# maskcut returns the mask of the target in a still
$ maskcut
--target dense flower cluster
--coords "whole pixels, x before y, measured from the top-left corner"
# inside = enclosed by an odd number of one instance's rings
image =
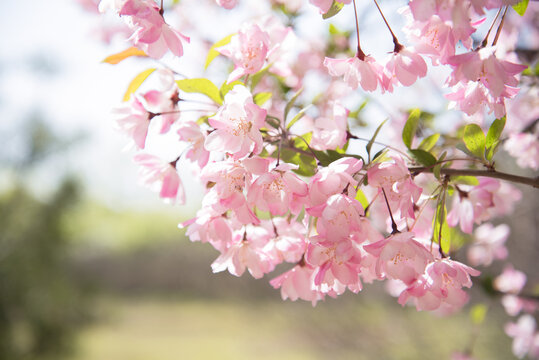
[[[284,24],[281,17],[269,16],[245,22],[209,50],[206,67],[220,54],[231,65],[220,88],[208,79],[182,79],[169,69],[160,69],[150,75],[157,83],[131,91],[125,102],[114,110],[115,126],[127,136],[137,151],[134,161],[141,166],[142,182],[157,190],[162,198],[183,203],[185,196],[180,176],[186,174],[178,163],[188,160],[205,189],[202,205],[194,218],[181,224],[191,240],[208,243],[220,253],[211,266],[214,272],[226,271],[238,277],[247,272],[260,279],[281,264],[290,263],[288,270],[272,278],[269,283],[281,292],[282,299],[301,299],[313,303],[351,291],[356,293],[375,281],[386,281],[400,304],[443,314],[455,312],[469,300],[466,291],[480,273],[455,255],[458,248],[467,243],[468,264],[486,267],[509,256],[505,245],[510,233],[508,225],[491,225],[490,220],[511,214],[521,195],[519,190],[500,179],[517,179],[497,172],[493,158],[501,143],[520,166],[538,169],[539,151],[536,98],[526,92],[517,96],[521,73],[528,67],[517,62],[515,41],[505,37],[503,46],[499,46],[504,20],[514,0],[412,0],[400,13],[404,20],[408,44],[401,44],[375,1],[394,43],[394,50],[381,62],[378,56],[366,55],[354,35],[334,29],[326,47],[318,41],[299,38],[294,27]],[[439,67],[445,68],[446,82],[438,84],[460,116],[460,127],[454,134],[440,133],[419,112],[411,111],[403,122],[398,115],[392,121],[392,130],[401,136],[375,154],[372,150],[380,127],[366,140],[367,146],[362,157],[349,149],[363,139],[353,134],[358,128],[353,123],[365,104],[354,110],[351,98],[364,97],[363,91],[380,94],[411,86]],[[164,8],[152,0],[102,0],[98,9],[115,11],[133,31],[130,42],[156,60],[168,52],[180,57],[187,38],[164,21]],[[527,312],[505,328],[508,335],[514,338],[514,354],[539,357],[539,336],[532,316],[537,304],[520,294],[527,277],[509,266],[493,283],[494,290],[503,294],[502,303],[511,316]],[[183,149],[165,159],[151,153],[147,145],[150,138],[172,134]],[[352,0],[309,0],[327,18],[342,10],[357,11]],[[329,83],[323,94],[310,99],[301,93],[313,74]],[[214,102],[192,102],[205,105],[194,119],[184,105],[190,92],[204,95]],[[274,1],[270,3],[293,19],[303,8],[300,1]],[[472,37],[485,30],[487,12],[499,9],[482,42]],[[519,114],[513,102],[527,103],[536,113]],[[217,5],[228,10],[242,6],[236,1],[215,0]],[[455,139],[460,140],[462,152],[455,150]],[[538,186],[520,177],[518,181]]]

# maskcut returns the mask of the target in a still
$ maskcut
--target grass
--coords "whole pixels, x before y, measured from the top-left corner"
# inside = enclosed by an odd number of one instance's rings
[[[295,303],[265,300],[253,302],[246,302],[234,300],[135,298],[109,298],[100,302],[100,320],[85,330],[79,337],[77,354],[72,360],[110,360],[229,359],[277,359],[281,360],[330,359],[448,359],[453,350],[463,350],[469,344],[469,335],[474,331],[465,313],[454,317],[439,318],[426,313],[418,313],[413,309],[396,307],[378,302],[358,300],[358,295],[342,299],[326,301],[313,308],[307,303]],[[500,321],[493,317],[481,328],[474,349],[474,356],[478,359],[511,359],[510,341],[503,333]]]

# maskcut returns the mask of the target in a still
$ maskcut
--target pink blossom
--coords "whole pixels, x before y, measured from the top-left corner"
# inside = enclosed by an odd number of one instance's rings
[[[336,242],[331,240],[326,241],[319,238],[317,244],[309,244],[307,250],[305,258],[306,262],[317,269],[314,279],[315,286],[322,286],[322,288],[335,289],[339,287],[339,283],[346,286],[350,286],[352,291],[361,290],[362,286],[359,278],[361,258],[361,252],[355,242],[349,239],[342,239]]]
[[[327,13],[331,7],[333,0],[309,0],[310,3],[314,5],[320,9],[320,13],[323,14]],[[336,0],[336,2],[341,3],[348,4],[353,0]]]
[[[498,118],[505,114],[504,98],[513,98],[519,90],[515,87],[519,84],[516,75],[526,69],[526,66],[514,63],[504,60],[500,60],[495,56],[495,47],[489,47],[475,51],[453,56],[448,59],[448,63],[453,67],[453,72],[447,82],[451,86],[461,83],[464,87],[456,88],[455,93],[448,95],[449,99],[456,101],[460,104],[461,109],[465,111],[470,115],[475,111],[478,111],[479,105],[473,106],[467,105],[478,101],[481,106],[488,105]],[[478,86],[480,82],[483,86]]]
[[[509,137],[504,144],[504,148],[512,157],[516,158],[518,166],[522,168],[530,168],[534,170],[539,170],[539,139],[538,141],[539,130],[535,134],[525,133],[518,133],[510,134]]]
[[[324,116],[320,117],[315,120],[311,143],[311,147],[317,150],[325,150],[329,149],[334,150],[338,148],[342,148],[347,142],[348,116],[349,111],[339,103],[335,102],[332,107],[332,112],[328,117]]]
[[[127,134],[132,140],[135,145],[140,149],[144,149],[150,121],[150,114],[144,107],[141,101],[137,97],[133,97],[128,104],[123,104],[117,107],[112,110],[115,125],[117,129]]]
[[[477,227],[474,233],[476,239],[469,248],[467,253],[469,262],[473,266],[481,265],[488,266],[495,260],[501,260],[506,258],[508,254],[507,250],[504,244],[508,237],[510,230],[508,226],[504,224],[494,227],[490,222]]]
[[[414,300],[417,311],[429,311],[438,310],[444,314],[451,313],[461,308],[468,301],[468,296],[462,289],[463,286],[468,288],[472,286],[472,282],[469,276],[478,276],[480,272],[459,262],[447,258],[436,260],[427,265],[425,272],[421,277],[401,294],[398,301],[402,306],[410,299]]]
[[[417,79],[425,76],[427,72],[427,65],[423,58],[411,48],[402,48],[396,52],[392,53],[389,60],[386,64],[382,79],[383,88],[388,91],[393,91],[393,86],[399,83],[405,86],[411,86]]]
[[[400,214],[401,217],[415,218],[414,209],[414,203],[418,203],[422,190],[413,181],[407,167],[402,158],[398,157],[394,157],[392,162],[388,162],[377,163],[368,170],[368,177],[369,185],[379,188],[379,193],[381,193],[383,188],[385,192],[392,211],[394,215]]]
[[[536,330],[536,323],[534,317],[527,314],[520,317],[517,323],[509,323],[505,325],[505,331],[507,335],[513,338],[512,350],[514,355],[519,358],[522,358],[528,354],[531,358],[535,358],[539,357],[539,334]]]
[[[247,196],[248,203],[253,205],[262,211],[268,211],[273,215],[284,215],[289,211],[293,214],[298,214],[301,210],[306,199],[308,188],[307,184],[294,174],[291,170],[295,166],[283,163],[271,171],[258,177],[249,188]]]
[[[305,237],[307,230],[303,224],[297,221],[293,221],[282,217],[276,217],[270,221],[266,221],[261,224],[261,226],[271,227],[274,235],[267,245],[268,252],[273,254],[274,259],[276,259],[276,264],[285,261],[291,263],[295,263],[299,262],[305,253],[307,244]]]
[[[230,83],[247,74],[253,74],[262,69],[269,49],[269,38],[267,33],[261,30],[259,26],[255,24],[244,24],[236,36],[233,36],[230,43],[216,49],[223,55],[232,59],[235,66],[234,70],[229,76],[227,82]]]
[[[366,91],[375,91],[381,81],[382,68],[375,62],[374,58],[364,55],[362,60],[357,56],[354,57],[345,59],[324,58],[324,64],[327,68],[330,75],[333,76],[344,76],[344,81],[353,89],[357,89],[360,85]]]
[[[343,192],[346,187],[352,197],[355,197],[355,187],[358,181],[353,178],[353,175],[360,171],[363,165],[363,161],[362,160],[350,157],[345,157],[333,162],[327,167],[322,168],[311,178],[309,186],[309,198],[311,206],[317,206],[325,203],[331,195],[334,195]]]
[[[262,136],[259,130],[265,125],[266,110],[262,109],[253,103],[252,96],[248,89],[242,85],[235,85],[233,89],[226,94],[224,101],[224,105],[220,107],[216,115],[210,118],[209,122],[216,130],[208,135],[205,142],[205,148],[209,151],[219,151],[231,153],[235,159],[239,159],[250,153],[259,154],[262,149]]]
[[[266,252],[264,248],[269,238],[268,236],[261,236],[253,231],[254,227],[250,227],[243,232],[239,232],[235,234],[227,249],[223,251],[221,255],[213,262],[211,266],[214,273],[224,271],[226,268],[232,275],[241,276],[247,269],[252,276],[257,279],[261,278],[266,273],[270,272],[274,269],[274,265],[271,256]]]
[[[189,42],[189,38],[179,32],[165,23],[164,19],[160,12],[160,9],[154,1],[150,0],[103,0],[100,4],[99,9],[101,12],[111,9],[115,10],[121,16],[127,16],[128,20],[127,23],[134,31],[131,37],[135,45],[145,52],[150,56],[154,58],[162,58],[168,49],[176,56],[183,56],[183,48],[182,41]]]
[[[428,263],[434,260],[432,254],[421,244],[413,239],[414,234],[410,232],[393,234],[385,239],[363,246],[366,251],[377,258],[376,263],[376,273],[380,279],[386,277],[390,279],[397,279],[402,281],[408,285],[412,284],[424,271]]]
[[[317,231],[319,236],[327,240],[338,241],[344,238],[348,238],[352,233],[360,230],[361,216],[365,215],[361,205],[358,201],[340,193],[328,198],[327,203],[306,209],[308,214],[319,218],[317,222]]]
[[[206,137],[205,133],[201,130],[199,125],[194,122],[190,121],[191,122],[183,122],[180,126],[177,131],[180,140],[189,142],[192,145],[185,155],[186,158],[193,162],[197,163],[201,170],[208,162],[210,153],[205,149],[204,144]]]
[[[216,0],[216,3],[220,6],[228,10],[234,8],[237,4],[237,0]]]
[[[514,269],[512,265],[507,265],[504,269],[501,275],[495,278],[493,285],[499,291],[505,293],[518,294],[523,288],[526,282],[526,275],[522,272]]]
[[[324,296],[323,294],[315,290],[312,286],[315,269],[307,264],[302,263],[295,266],[295,267],[270,281],[270,284],[276,289],[281,287],[281,294],[283,301],[289,298],[295,302],[298,298],[307,301],[311,301],[313,306],[320,300],[323,300]]]
[[[452,207],[447,217],[447,222],[449,226],[453,227],[459,224],[462,231],[466,233],[471,233],[473,229],[473,223],[479,223],[490,218],[487,209],[494,206],[493,199],[493,193],[499,186],[499,182],[488,179],[480,179],[480,185],[473,187],[464,185],[457,188],[458,196],[453,197]],[[470,189],[469,192],[465,190]]]
[[[187,228],[186,234],[192,242],[199,241],[205,243],[210,243],[213,247],[219,251],[225,251],[228,245],[232,241],[234,229],[230,221],[220,214],[216,214],[207,208],[202,208],[197,213],[196,217],[183,223],[179,224],[178,228]]]
[[[154,155],[143,153],[139,153],[134,156],[134,161],[140,166],[141,180],[145,183],[158,191],[161,198],[170,200],[173,202],[177,200],[179,204],[183,204],[185,201],[185,196],[183,187],[176,169],[176,161],[169,163]]]

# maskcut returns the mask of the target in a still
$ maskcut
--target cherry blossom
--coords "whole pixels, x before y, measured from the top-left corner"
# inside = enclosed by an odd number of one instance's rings
[[[481,265],[488,266],[496,259],[501,260],[506,258],[508,254],[507,250],[504,244],[508,237],[510,230],[508,226],[504,224],[494,227],[491,223],[486,223],[476,228],[474,233],[475,237],[475,242],[468,248],[468,257],[469,263],[473,266]]]

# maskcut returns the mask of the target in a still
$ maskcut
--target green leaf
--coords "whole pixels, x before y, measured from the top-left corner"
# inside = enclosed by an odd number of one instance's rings
[[[436,179],[440,180],[440,176],[442,165],[443,165],[442,162],[445,158],[447,156],[447,152],[445,150],[440,156],[438,160],[437,159],[438,164],[437,165],[433,167],[433,173],[436,178]]]
[[[272,127],[276,129],[279,129],[281,124],[279,119],[275,117],[271,116],[267,116],[266,119],[266,123]]]
[[[291,128],[294,124],[304,116],[306,112],[312,105],[313,104],[309,104],[308,106],[300,110],[291,120],[286,127],[287,130]]]
[[[344,7],[344,3],[338,2],[335,0],[334,0],[330,8],[326,13],[322,15],[323,19],[327,19],[332,17],[339,13],[342,9]]]
[[[156,70],[155,68],[151,68],[143,71],[136,76],[131,82],[128,87],[124,95],[123,100],[124,101],[128,101],[133,93],[135,93],[137,90],[147,78],[148,76]]]
[[[235,33],[229,35],[213,44],[209,50],[207,56],[204,69],[208,69],[207,68],[216,57],[221,54],[215,49],[217,48],[225,45],[229,43],[234,35],[236,35]]]
[[[205,95],[215,102],[219,105],[222,105],[223,101],[219,90],[210,80],[203,78],[195,78],[193,79],[187,79],[177,80],[176,82],[180,90],[190,93],[199,93]]]
[[[366,209],[368,207],[369,203],[368,199],[367,198],[361,189],[358,189],[355,198],[355,200],[359,201],[363,207],[363,209]]]
[[[227,83],[226,80],[221,86],[219,92],[222,99],[224,99],[227,93],[236,85],[244,85],[244,83],[238,80],[235,81],[231,83]]]
[[[451,176],[451,182],[457,184],[470,185],[475,186],[479,185],[479,183],[478,179],[474,176]]]
[[[404,126],[402,134],[402,138],[405,145],[410,149],[412,145],[412,142],[416,132],[421,112],[419,109],[413,109],[410,113],[409,117]]]
[[[370,152],[373,144],[378,134],[382,127],[387,121],[389,119],[386,119],[379,125],[375,131],[375,132],[372,137],[369,141],[366,146],[366,150],[368,154],[369,158],[369,163],[370,161]]]
[[[300,88],[292,97],[288,102],[285,107],[284,114],[284,120],[286,121],[288,114],[294,105],[296,101],[299,96],[303,91],[303,88]]]
[[[256,105],[260,106],[262,105],[270,99],[271,99],[272,95],[272,93],[270,92],[262,92],[255,94],[253,97],[253,101]]]
[[[250,85],[251,91],[253,91],[263,77],[264,76],[268,73],[268,71],[272,64],[270,64],[265,67],[250,77]]]
[[[437,161],[435,157],[430,153],[426,151],[418,149],[408,150],[412,154],[413,158],[421,164],[428,167],[435,165]]]
[[[429,151],[434,147],[440,136],[440,134],[438,133],[434,133],[436,134],[431,135],[423,140],[420,144],[418,148],[422,150]]]
[[[440,244],[439,236],[441,235],[441,246],[443,251],[446,252],[450,251],[451,247],[451,230],[447,224],[446,219],[447,210],[445,206],[442,206],[442,202],[440,200],[437,205],[435,221],[433,229],[433,239],[436,243]],[[441,226],[441,234],[440,232],[440,225]]]
[[[475,325],[479,325],[483,323],[485,319],[486,315],[488,311],[488,307],[484,304],[475,304],[470,310],[470,318],[473,324]]]
[[[524,15],[526,11],[528,6],[529,0],[523,0],[518,3],[514,5],[512,5],[513,9],[521,16],[523,16]]]
[[[490,162],[497,151],[498,147],[501,142],[500,141],[496,141],[491,147],[487,149],[486,158]]]
[[[505,116],[500,119],[496,119],[491,125],[487,133],[486,140],[487,160],[491,160],[495,152],[494,150],[499,142],[500,137],[503,131],[506,122],[506,118]]]
[[[474,124],[469,124],[465,126],[464,131],[463,140],[467,149],[476,157],[480,159],[484,159],[485,153],[485,149],[486,139],[484,134],[482,130],[478,125]]]

